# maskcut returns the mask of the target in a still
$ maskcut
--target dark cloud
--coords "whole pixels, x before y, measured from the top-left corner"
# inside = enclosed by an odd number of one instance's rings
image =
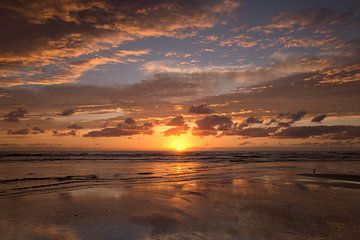
[[[136,126],[136,121],[132,118],[125,118],[124,121],[124,125],[131,126]]]
[[[21,135],[36,134],[40,134],[45,133],[45,130],[39,127],[36,126],[32,128],[27,128],[17,129],[13,130],[13,129],[8,130],[7,133],[9,135]]]
[[[65,110],[72,114],[73,111],[93,112],[106,110],[108,112],[112,110],[115,112],[118,108],[135,115],[159,117],[163,117],[176,114],[174,111],[174,104],[167,101],[174,96],[187,96],[189,87],[183,88],[180,86],[175,88],[170,84],[163,83],[159,80],[152,86],[146,84],[126,87],[109,86],[105,87],[99,86],[86,86],[67,85],[45,86],[40,86],[32,88],[0,88],[0,94],[8,95],[9,97],[0,99],[0,109],[6,111],[21,104],[27,107],[33,111],[42,112],[56,112],[60,113],[64,111],[64,106],[68,106]]]
[[[250,128],[243,128],[233,129],[225,132],[225,135],[236,135],[244,137],[268,137],[275,133],[278,129],[277,127],[261,128],[260,127],[254,128],[248,127]]]
[[[299,111],[295,113],[283,113],[279,114],[277,118],[280,120],[288,120],[288,123],[292,123],[291,124],[296,122],[302,119],[307,113],[306,111]]]
[[[264,122],[264,120],[256,118],[257,117],[251,117],[247,118],[244,122],[239,125],[238,126],[239,129],[243,128],[252,124],[263,124],[266,126],[268,126],[272,124],[276,124],[278,128],[279,127],[289,127],[296,122],[300,120],[305,116],[307,112],[305,111],[299,111],[295,113],[281,113],[275,118],[269,119],[268,121]]]
[[[183,134],[186,134],[189,129],[189,126],[185,124],[186,125],[174,127],[166,130],[165,132],[164,130],[164,136],[179,136]]]
[[[341,125],[337,126],[308,126],[294,127],[290,127],[276,133],[274,136],[281,138],[300,138],[319,137],[335,139],[351,139],[360,137],[360,126],[350,126]]]
[[[7,121],[14,122],[18,122],[20,118],[24,118],[27,113],[28,113],[25,109],[19,108],[17,110],[11,111],[5,115],[4,116],[4,120]]]
[[[71,130],[67,131],[63,130],[54,130],[53,132],[53,136],[59,137],[70,136],[75,136],[77,135],[77,131],[75,130]]]
[[[255,87],[244,87],[231,93],[215,95],[201,98],[196,102],[205,102],[210,105],[223,105],[218,111],[227,112],[245,111],[250,110],[253,114],[266,115],[266,112],[274,113],[289,112],[300,109],[305,109],[311,114],[320,114],[324,112],[335,112],[341,115],[360,113],[356,103],[360,101],[360,82],[349,82],[342,84],[322,84],[317,80],[308,80],[318,73],[307,73],[305,74],[296,74],[289,77],[282,78],[263,84],[255,86],[262,91],[255,90],[251,90]]]
[[[73,109],[68,109],[63,111],[57,114],[60,116],[70,116],[76,113],[77,112]]]
[[[32,133],[35,134],[45,133],[45,130],[39,127],[36,126],[32,128]]]
[[[327,116],[328,115],[323,114],[319,114],[321,115],[316,116],[313,118],[312,118],[311,122],[318,122],[318,123],[324,120]]]
[[[218,115],[209,115],[211,116],[207,116],[204,118],[196,121],[196,126],[197,124],[198,129],[204,130],[208,130],[215,129],[215,128],[219,130],[226,130],[231,128],[233,124],[231,117]]]
[[[177,116],[169,121],[167,124],[169,126],[183,126],[185,125],[185,121],[183,117],[184,116],[178,115],[180,116]]]
[[[205,137],[203,136],[217,135],[218,133],[219,132],[215,129],[201,129],[194,127],[193,129],[192,127],[191,133],[192,135],[196,136]]]
[[[31,133],[31,129],[27,128],[23,128],[25,129],[8,130],[7,133],[9,135],[27,135]]]
[[[138,125],[134,119],[130,118],[126,118],[123,123],[118,124],[116,127],[110,128],[105,128],[100,130],[88,132],[88,133],[82,136],[87,137],[114,137],[129,136],[141,134],[149,134],[149,135],[153,134],[153,124],[148,122],[147,122],[142,125]]]
[[[137,134],[137,130],[136,132],[133,128],[131,131],[124,131],[123,129],[115,127],[116,128],[105,128],[101,130],[96,131],[92,131],[84,135],[84,137],[114,137],[127,136],[131,136]]]
[[[290,114],[289,117],[293,123],[294,122],[301,120],[307,113],[306,111],[305,111],[298,111],[298,112],[294,114]]]
[[[225,131],[231,129],[234,123],[233,122],[231,118],[232,117],[217,115],[209,115],[202,119],[198,120],[195,122],[197,126],[192,128],[192,133],[193,135],[202,136],[215,135],[220,131]]]
[[[71,124],[66,127],[69,129],[83,129],[83,127],[75,123]]]
[[[252,116],[252,117],[247,118],[245,121],[245,123],[250,124],[260,124],[264,121],[257,118]]]
[[[265,123],[264,124],[268,126],[269,125],[276,123],[278,127],[289,127],[296,122],[302,119],[307,113],[306,111],[299,111],[295,113],[281,113],[275,118],[270,119],[270,120]],[[264,122],[265,121],[252,117],[250,117],[244,121],[241,125],[242,126],[246,126],[250,124],[255,123],[260,124]]]
[[[278,122],[277,125],[279,127],[289,127],[293,124],[292,123],[287,121],[285,122],[281,121],[283,122]]]
[[[0,89],[0,94],[9,96],[0,100],[0,109],[7,110],[21,105],[28,109],[46,111],[62,111],[66,105],[70,109],[82,105],[93,105],[86,110],[100,110],[106,108],[111,102],[112,108],[120,108],[125,111],[144,116],[152,116],[156,117],[177,114],[174,110],[173,103],[169,103],[169,99],[175,99],[176,104],[185,99],[189,107],[195,103],[188,99],[197,96],[197,89],[201,86],[188,85],[183,81],[166,78],[157,78],[156,80],[146,81],[125,87],[79,86],[71,85],[47,86],[32,88],[12,88]],[[221,94],[196,100],[196,102],[205,103],[209,105],[222,105],[217,110],[226,113],[250,110],[255,114],[263,114],[267,111],[272,113],[289,112],[299,109],[306,109],[312,114],[320,114],[325,108],[327,112],[336,112],[340,114],[353,114],[359,111],[356,102],[360,100],[359,94],[360,88],[360,83],[354,82],[339,85],[321,84],[316,80],[304,80],[315,74],[300,74],[271,82],[264,85],[258,85],[261,91],[252,90],[252,87],[246,87],[229,94]]]
[[[215,111],[210,108],[210,106],[209,108],[207,104],[197,104],[199,105],[194,105],[190,107],[188,112],[190,113],[199,114],[210,114],[214,112]]]

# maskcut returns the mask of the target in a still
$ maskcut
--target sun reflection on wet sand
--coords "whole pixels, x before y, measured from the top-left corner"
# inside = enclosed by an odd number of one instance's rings
[[[230,169],[226,168],[227,164],[214,164],[210,166],[201,162],[185,162],[180,160],[171,162],[151,162],[141,168],[135,163],[130,166],[123,166],[129,176],[138,177],[143,182],[126,184],[116,181],[105,183],[101,186],[95,186],[78,189],[63,189],[49,193],[23,195],[14,199],[0,198],[0,236],[4,239],[11,239],[15,232],[20,239],[111,239],[115,237],[119,239],[327,239],[357,239],[360,233],[359,226],[360,207],[357,203],[360,196],[358,189],[345,188],[322,185],[321,179],[305,182],[306,177],[294,175],[294,165],[298,169],[301,164],[291,163],[242,164],[234,166]],[[351,162],[341,165],[345,169],[357,169]],[[335,163],[327,163],[326,168],[339,168]],[[312,164],[301,163],[307,169],[311,169]],[[239,169],[234,173],[230,172],[236,167]],[[108,172],[109,167],[104,167]]]

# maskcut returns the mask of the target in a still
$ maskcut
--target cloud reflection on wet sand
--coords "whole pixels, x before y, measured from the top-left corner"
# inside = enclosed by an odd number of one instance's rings
[[[164,182],[111,186],[105,186],[82,189],[64,190],[47,194],[29,195],[13,198],[0,199],[1,209],[0,235],[6,239],[205,239],[343,239],[356,239],[359,234],[360,210],[357,203],[360,196],[358,189],[352,188],[345,188],[323,184],[322,179],[318,181],[308,178],[309,181],[304,181],[305,177],[292,174],[292,163],[280,165],[272,164],[258,166],[258,170],[254,167],[250,173],[231,179],[216,179]],[[175,163],[166,167],[173,168],[173,174],[190,172],[195,165]],[[342,163],[342,167],[351,169],[354,163]],[[336,166],[336,163],[328,163],[328,167]]]

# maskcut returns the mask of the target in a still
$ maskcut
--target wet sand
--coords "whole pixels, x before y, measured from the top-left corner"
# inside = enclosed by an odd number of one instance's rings
[[[350,181],[360,182],[360,175],[350,174],[328,174],[324,173],[322,174],[299,174],[302,176],[312,177],[321,178],[337,180]]]
[[[39,172],[49,172],[56,164],[52,163],[48,166],[42,162],[36,165],[38,172],[34,174],[34,166],[20,168],[15,164],[3,168],[1,172],[7,175],[11,168],[19,175],[11,181],[1,183],[0,200],[0,239],[7,239],[240,239],[360,239],[360,195],[358,174],[360,167],[358,162],[320,162],[252,163],[246,164],[218,163],[214,165],[195,162],[178,162],[171,163],[150,163],[146,166],[122,166],[115,170],[113,163],[104,163],[95,165],[80,163],[69,166],[63,165],[61,169],[53,169],[64,174],[60,179],[54,179]],[[321,173],[311,174],[312,168],[320,169]],[[96,165],[98,171],[95,176],[89,173],[94,171]],[[138,177],[136,181],[124,181]],[[109,175],[118,177],[109,179]],[[27,175],[31,168],[31,176]],[[82,174],[71,175],[75,172]],[[131,170],[133,174],[129,177]]]

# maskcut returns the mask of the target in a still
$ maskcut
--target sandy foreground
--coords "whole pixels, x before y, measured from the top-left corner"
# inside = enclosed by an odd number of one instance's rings
[[[54,163],[29,163],[30,166],[11,164],[2,167],[2,179],[8,179],[16,173],[18,177],[9,181],[0,182],[0,239],[152,239],[318,239],[360,239],[360,183],[357,175],[360,171],[360,162],[344,162],[288,162],[280,163],[218,164],[211,166],[196,162],[153,163],[139,170],[139,166],[127,165],[114,170],[114,166],[79,163],[67,168],[62,164],[60,168]],[[50,169],[66,174],[83,173],[80,177],[63,177],[63,179],[51,179],[48,175],[39,173],[52,171]],[[29,170],[34,168],[38,171],[27,176]],[[317,168],[317,175],[312,174],[313,168]],[[130,176],[139,176],[134,182]],[[109,180],[110,174],[118,177]],[[96,171],[97,175],[88,175]]]

